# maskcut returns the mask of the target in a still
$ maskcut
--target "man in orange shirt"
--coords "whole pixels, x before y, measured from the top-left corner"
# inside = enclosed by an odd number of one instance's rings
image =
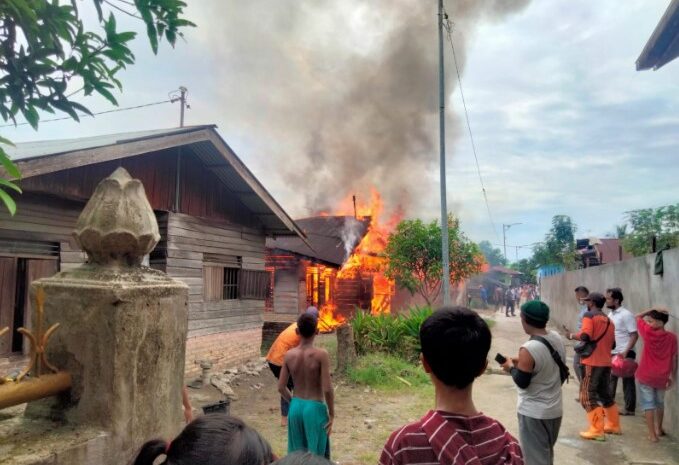
[[[621,434],[618,410],[609,388],[612,356],[611,351],[615,345],[615,330],[614,323],[603,313],[602,309],[606,301],[605,297],[601,293],[592,292],[583,300],[587,305],[588,310],[583,317],[581,331],[575,334],[567,333],[566,338],[571,339],[597,343],[594,351],[588,356],[581,355],[581,363],[584,369],[584,375],[580,387],[580,400],[583,407],[586,411],[590,426],[589,430],[579,433],[582,438],[601,441],[605,440],[605,433],[614,434]]]
[[[301,340],[297,330],[297,324],[296,322],[289,325],[285,330],[281,332],[272,345],[266,357],[269,366],[276,379],[279,379],[284,360],[285,355],[289,350],[298,346]],[[281,426],[286,426],[288,417],[289,406],[289,402],[281,396],[280,404],[281,416]],[[306,313],[311,314],[317,319],[319,315],[318,308],[311,306],[307,308]],[[287,387],[290,391],[294,391],[294,385],[292,377],[288,377]]]

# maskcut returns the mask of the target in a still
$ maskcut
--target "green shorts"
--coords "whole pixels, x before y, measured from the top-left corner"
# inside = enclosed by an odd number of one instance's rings
[[[293,397],[290,404],[288,419],[288,454],[300,450],[309,452],[330,459],[330,443],[325,427],[329,421],[329,417],[327,407],[324,402]]]

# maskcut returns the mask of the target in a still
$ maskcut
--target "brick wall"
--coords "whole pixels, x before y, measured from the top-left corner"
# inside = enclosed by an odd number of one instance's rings
[[[201,371],[198,361],[209,359],[213,364],[212,373],[217,373],[241,364],[249,360],[260,357],[260,350],[262,339],[262,330],[260,326],[252,329],[219,333],[189,338],[187,339],[186,354],[185,378],[192,379],[200,375]]]

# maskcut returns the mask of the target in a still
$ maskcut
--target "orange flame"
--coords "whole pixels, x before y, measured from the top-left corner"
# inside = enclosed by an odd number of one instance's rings
[[[337,280],[355,280],[369,277],[372,285],[371,293],[370,310],[372,314],[391,313],[391,299],[395,292],[395,283],[384,275],[387,263],[384,253],[390,234],[403,217],[402,212],[398,210],[391,213],[387,221],[383,222],[382,217],[384,210],[384,204],[380,195],[376,189],[372,188],[369,202],[365,203],[359,200],[356,205],[356,216],[360,218],[369,218],[370,222],[367,233],[356,247],[337,274]],[[322,329],[331,330],[346,322],[346,316],[340,313],[335,302],[328,302],[320,308],[319,324]],[[354,216],[354,206],[353,195],[348,195],[333,214],[348,216]]]

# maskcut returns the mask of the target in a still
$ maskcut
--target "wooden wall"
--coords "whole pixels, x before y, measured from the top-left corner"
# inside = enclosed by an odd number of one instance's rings
[[[204,302],[203,291],[203,267],[207,265],[232,266],[235,258],[240,257],[243,269],[264,271],[264,248],[265,236],[255,230],[222,221],[202,219],[178,213],[168,213],[167,228],[167,248],[166,271],[169,275],[185,282],[189,287],[189,337],[193,337],[227,331],[243,330],[261,326],[265,300],[225,300],[213,302]]]
[[[305,294],[305,287],[300,287],[299,282],[304,282],[304,272],[301,271],[300,260],[296,255],[289,252],[277,249],[267,249],[266,266],[274,270],[273,309],[274,313],[292,314],[295,315],[299,313],[301,303],[306,307]],[[300,289],[303,291],[300,295]]]
[[[90,165],[24,179],[19,183],[26,192],[47,193],[81,201],[89,199],[100,181],[108,176],[119,166],[124,167],[132,177],[142,181],[149,201],[154,210],[170,211],[174,209],[177,159],[179,150],[175,148],[124,159]],[[180,212],[199,217],[214,218],[235,222],[254,228],[259,226],[258,220],[222,182],[210,171],[203,164],[188,147],[184,147],[181,154],[180,183]]]

